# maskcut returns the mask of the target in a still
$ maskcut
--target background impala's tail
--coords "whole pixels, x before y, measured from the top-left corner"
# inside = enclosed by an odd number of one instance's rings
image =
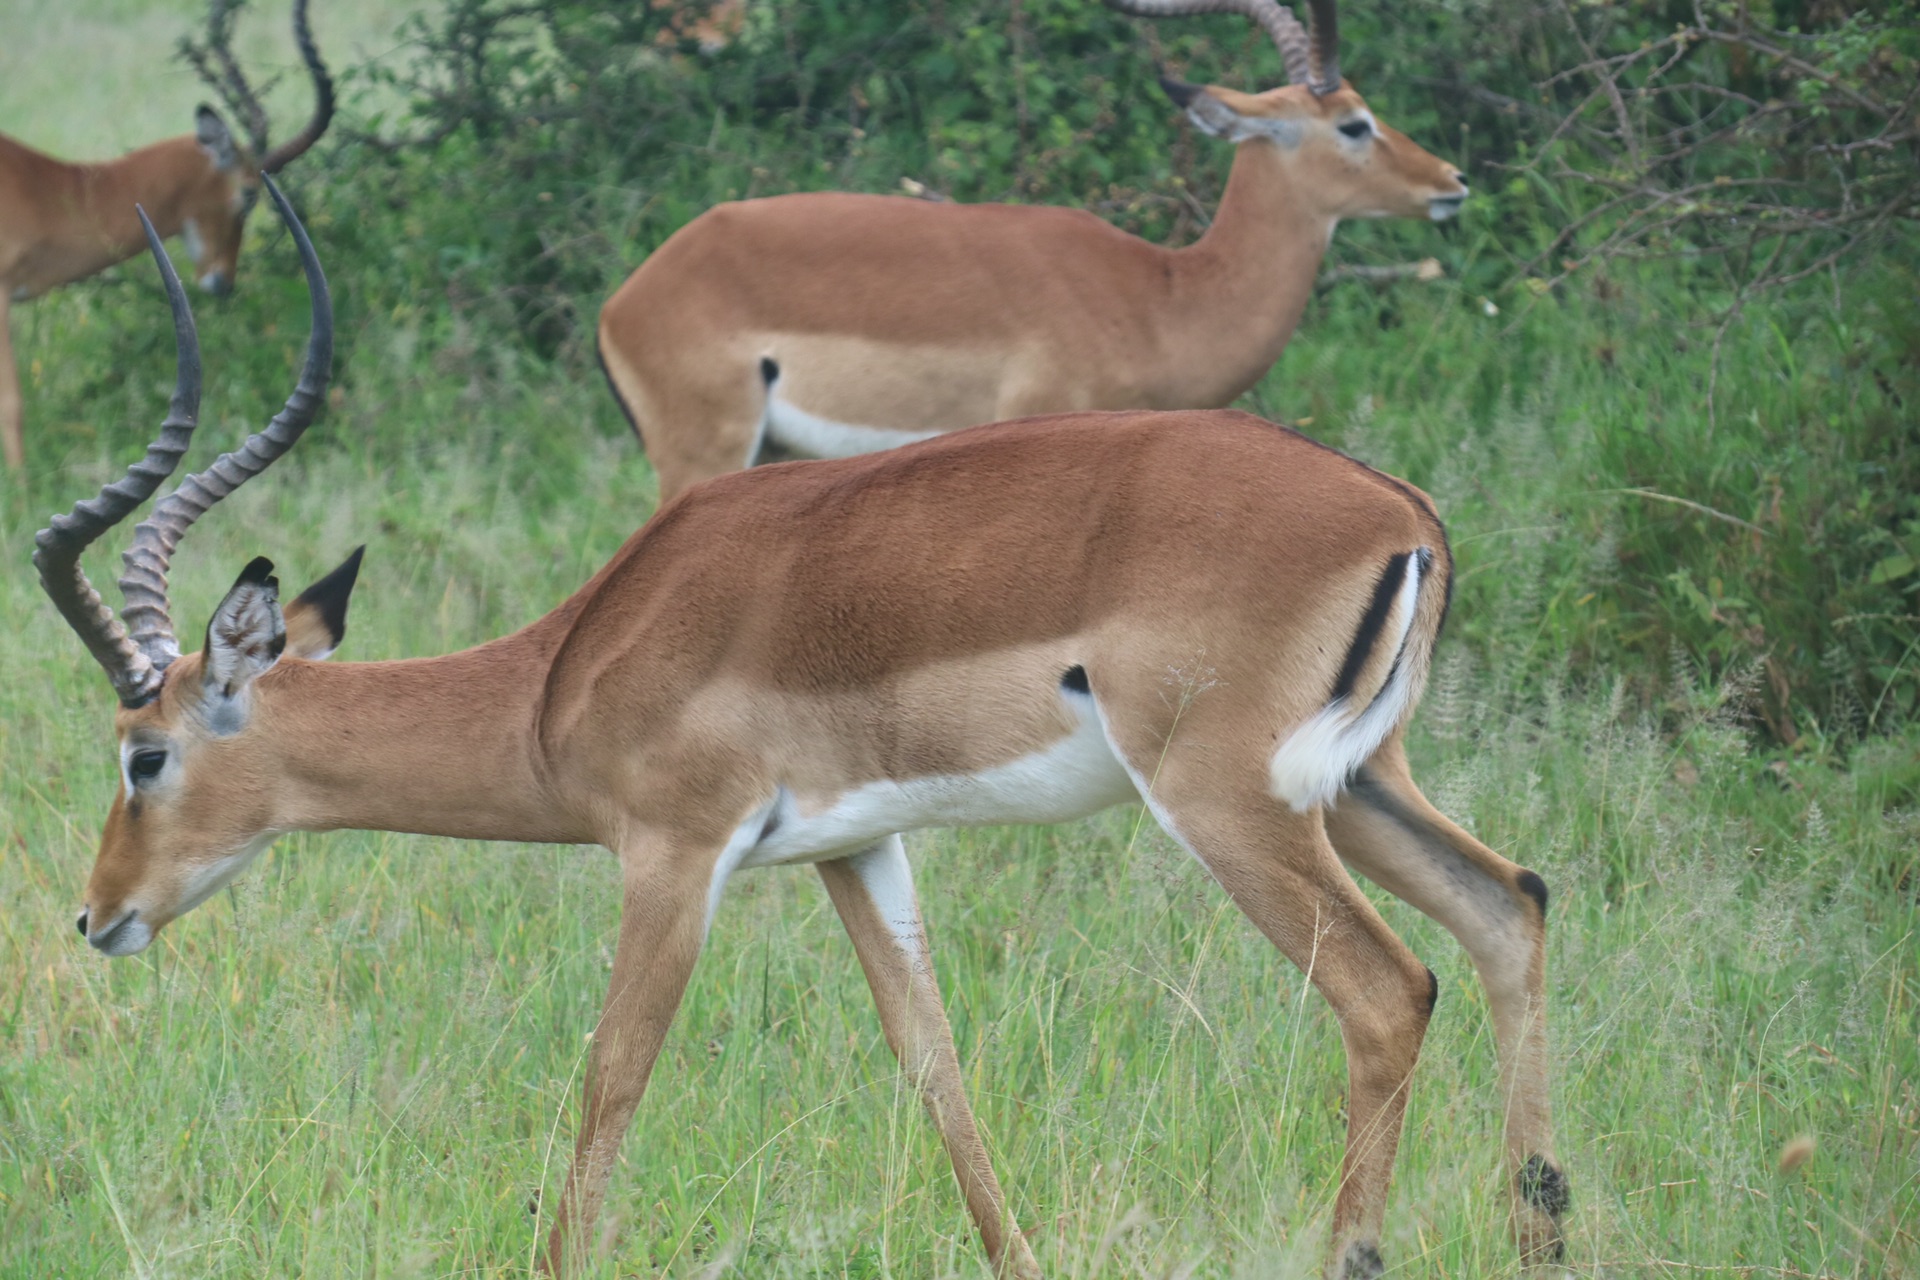
[[[1429,545],[1389,556],[1334,680],[1327,704],[1287,735],[1269,762],[1272,792],[1299,812],[1329,802],[1345,788],[1350,777],[1410,715],[1424,688],[1449,593],[1451,565]]]

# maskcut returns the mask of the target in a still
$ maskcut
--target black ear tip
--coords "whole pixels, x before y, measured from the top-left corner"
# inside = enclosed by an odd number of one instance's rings
[[[1185,108],[1201,91],[1201,87],[1161,74],[1157,77],[1161,88],[1176,105]]]
[[[274,564],[268,557],[257,556],[243,569],[236,583],[273,583]]]
[[[366,549],[366,544],[361,544],[354,549],[342,564],[338,571],[344,574],[349,582],[355,580],[362,563]]]

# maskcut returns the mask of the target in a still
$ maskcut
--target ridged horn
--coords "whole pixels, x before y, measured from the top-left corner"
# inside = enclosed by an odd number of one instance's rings
[[[1315,96],[1323,96],[1339,88],[1341,81],[1338,53],[1338,29],[1336,0],[1308,0],[1311,20],[1311,48],[1313,55],[1313,70],[1308,84]]]
[[[311,327],[304,366],[292,395],[264,431],[250,435],[240,448],[222,455],[205,471],[188,476],[134,531],[132,547],[123,554],[124,575],[118,580],[126,603],[122,612],[135,643],[147,661],[161,672],[179,656],[167,591],[167,573],[173,553],[185,532],[211,507],[284,455],[311,423],[324,396],[331,366],[333,325],[330,296],[322,267],[303,227],[283,193],[269,177],[262,181],[294,240],[306,275],[311,304]]]
[[[1231,13],[1245,17],[1259,25],[1270,37],[1281,55],[1289,84],[1312,84],[1312,50],[1308,35],[1289,8],[1272,0],[1105,0],[1111,9],[1134,16],[1156,18],[1191,16],[1218,13]]]
[[[200,360],[194,321],[186,294],[158,236],[143,209],[136,209],[170,301],[176,341],[176,383],[168,415],[143,458],[129,467],[126,475],[63,515],[55,515],[36,536],[32,559],[47,594],[106,672],[123,706],[138,707],[157,694],[164,676],[102,600],[78,562],[85,549],[147,500],[172,472],[188,446],[197,421],[201,384]]]

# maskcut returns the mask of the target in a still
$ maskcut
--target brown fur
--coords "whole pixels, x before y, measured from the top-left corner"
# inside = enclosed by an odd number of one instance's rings
[[[1166,822],[1264,933],[1306,972],[1338,1013],[1349,1060],[1349,1149],[1334,1214],[1333,1258],[1377,1244],[1408,1086],[1431,1005],[1432,978],[1355,888],[1341,857],[1462,933],[1488,981],[1508,1074],[1510,1149],[1548,1157],[1542,1012],[1543,920],[1511,866],[1424,805],[1392,737],[1365,769],[1373,799],[1298,813],[1271,795],[1266,764],[1281,736],[1322,707],[1387,558],[1427,546],[1435,557],[1404,657],[1423,677],[1452,566],[1425,496],[1296,434],[1235,412],[1077,414],[990,426],[851,461],[776,465],[718,478],[673,500],[570,600],[520,632],[447,658],[327,665],[302,656],[327,648],[296,600],[285,623],[289,654],[242,691],[244,722],[217,737],[198,654],[172,665],[159,700],[119,715],[121,739],[177,754],[178,774],[115,802],[87,894],[88,917],[101,932],[132,908],[154,929],[171,920],[192,871],[272,830],[354,827],[527,841],[600,842],[620,855],[626,899],[608,1002],[596,1035],[583,1126],[547,1261],[558,1268],[584,1246],[619,1147],[700,946],[714,868],[731,834],[781,789],[807,814],[866,784],[980,770],[1030,755],[1069,732],[1060,681],[1081,667],[1115,746]],[[938,1126],[989,1254],[1003,1275],[1037,1274],[975,1129],[917,921],[908,940],[879,911],[860,869],[897,851],[885,842],[820,865],[876,994],[887,1035]],[[1550,1216],[1528,1209],[1521,1240],[1536,1255],[1559,1240]]]
[[[779,365],[781,400],[833,422],[901,431],[941,431],[1032,414],[1091,409],[1207,407],[1228,404],[1266,373],[1299,323],[1335,224],[1342,217],[1427,215],[1429,199],[1465,195],[1457,170],[1388,127],[1365,149],[1345,145],[1334,128],[1366,106],[1349,86],[1322,97],[1291,85],[1252,96],[1217,87],[1198,91],[1245,121],[1290,121],[1300,132],[1294,147],[1258,137],[1241,142],[1217,218],[1198,244],[1172,251],[1138,239],[1081,210],[1038,206],[938,204],[898,197],[818,192],[719,205],[682,228],[636,271],[602,308],[599,342],[605,369],[659,473],[663,500],[696,481],[751,464],[765,405],[762,358]]]

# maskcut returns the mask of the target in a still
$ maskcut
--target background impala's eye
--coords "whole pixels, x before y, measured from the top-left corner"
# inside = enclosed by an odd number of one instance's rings
[[[1348,138],[1358,140],[1369,136],[1372,131],[1371,123],[1363,118],[1348,121],[1338,126],[1338,131]]]
[[[134,753],[129,763],[129,773],[132,780],[136,785],[151,780],[159,774],[166,760],[166,752],[162,750],[144,750]]]

